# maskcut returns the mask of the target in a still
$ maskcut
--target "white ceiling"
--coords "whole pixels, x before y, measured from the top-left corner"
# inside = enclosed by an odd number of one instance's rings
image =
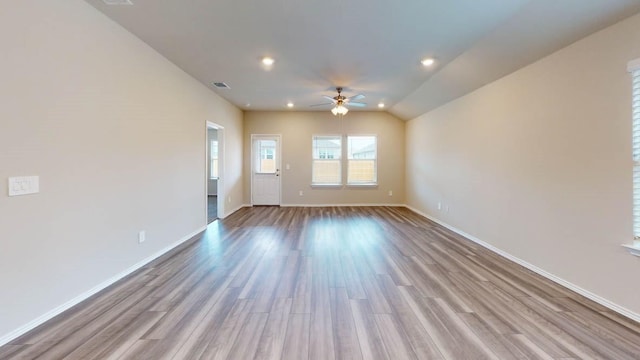
[[[364,94],[369,105],[363,110],[377,110],[378,101],[386,102],[388,111],[403,119],[411,119],[535,61],[579,39],[640,11],[640,0],[407,0],[401,1],[361,0],[132,0],[134,5],[107,6],[100,0],[85,0],[136,35],[170,60],[224,98],[244,110],[284,110],[290,100],[298,111],[316,110],[327,111],[331,107],[309,108],[313,104],[326,102],[321,95],[335,96],[335,86],[346,87],[344,95]],[[267,55],[277,60],[271,71],[265,71],[259,60]],[[430,56],[437,58],[437,64],[428,70],[420,65],[420,59]],[[219,90],[210,85],[214,82],[226,82],[232,89]]]

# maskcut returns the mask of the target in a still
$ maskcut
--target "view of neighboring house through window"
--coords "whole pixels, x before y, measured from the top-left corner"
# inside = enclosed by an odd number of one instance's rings
[[[376,136],[347,136],[348,148],[348,161],[347,184],[352,185],[371,185],[377,183],[377,142]]]
[[[275,156],[276,152],[276,141],[272,140],[259,140],[256,145],[258,148],[256,153],[259,157],[256,162],[256,173],[276,173],[276,160]]]
[[[219,177],[219,171],[218,167],[219,162],[218,155],[218,141],[216,140],[211,140],[210,145],[210,178],[213,179],[218,179]]]
[[[342,184],[341,177],[341,166],[342,140],[342,136],[313,136],[312,145],[313,158],[312,159],[312,184],[317,185],[338,185]]]

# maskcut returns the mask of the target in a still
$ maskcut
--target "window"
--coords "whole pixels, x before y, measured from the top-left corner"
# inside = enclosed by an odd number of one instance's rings
[[[276,141],[272,140],[260,140],[256,142],[257,150],[255,153],[258,157],[256,163],[256,173],[276,173],[276,160],[275,156],[276,150]]]
[[[216,140],[211,140],[210,145],[210,178],[213,179],[218,179],[219,177],[219,171],[218,166],[219,168],[218,149],[218,141]]]
[[[342,136],[313,136],[312,145],[312,185],[338,185],[342,184],[341,175]]]
[[[634,245],[640,245],[640,59],[629,63],[629,70],[632,75],[632,134],[633,168],[633,223]]]
[[[376,136],[347,136],[348,148],[348,160],[347,185],[373,185],[377,183],[377,141]]]

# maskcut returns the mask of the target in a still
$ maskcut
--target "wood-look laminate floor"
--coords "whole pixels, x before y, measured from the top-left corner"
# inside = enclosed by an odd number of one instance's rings
[[[202,236],[183,245],[120,282],[24,336],[1,348],[0,359],[332,359],[336,358],[377,359],[640,359],[640,325],[613,313],[510,262],[403,208],[378,207],[366,208],[290,208],[258,207],[243,209],[226,219],[213,222]]]

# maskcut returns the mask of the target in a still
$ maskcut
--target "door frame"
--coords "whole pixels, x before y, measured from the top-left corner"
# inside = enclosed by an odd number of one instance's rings
[[[224,144],[225,136],[224,127],[214,122],[206,121],[205,134],[205,170],[206,174],[205,179],[205,194],[207,195],[204,199],[205,203],[205,219],[208,223],[208,204],[207,199],[208,193],[208,184],[210,167],[209,156],[209,148],[210,144],[208,136],[208,129],[217,129],[218,153],[218,175],[219,175],[217,183],[217,218],[222,219],[226,217],[225,208],[225,203],[226,193],[224,184],[225,174],[225,148]]]
[[[251,176],[250,181],[250,185],[251,205],[254,206],[254,194],[253,190],[254,184],[254,164],[255,166],[254,142],[255,138],[264,137],[276,137],[277,141],[276,154],[277,154],[276,161],[276,166],[279,170],[278,183],[278,202],[277,206],[281,206],[282,202],[282,175],[283,173],[281,165],[282,165],[282,134],[251,134],[250,149],[250,172]]]

